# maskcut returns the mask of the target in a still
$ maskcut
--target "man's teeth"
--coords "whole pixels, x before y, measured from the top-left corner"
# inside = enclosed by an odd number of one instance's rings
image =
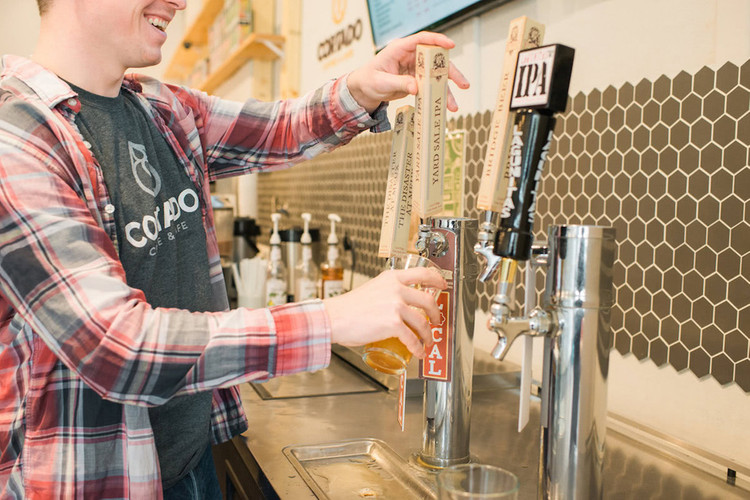
[[[162,31],[165,31],[168,25],[168,21],[161,19],[153,17],[150,17],[146,19],[150,24],[159,29]]]

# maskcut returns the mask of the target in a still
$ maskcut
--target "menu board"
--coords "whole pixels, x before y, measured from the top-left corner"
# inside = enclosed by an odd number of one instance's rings
[[[367,0],[374,42],[378,51],[394,39],[398,38],[427,29],[434,29],[452,20],[457,20],[471,14],[475,14],[510,0],[498,0],[494,1],[482,0]]]

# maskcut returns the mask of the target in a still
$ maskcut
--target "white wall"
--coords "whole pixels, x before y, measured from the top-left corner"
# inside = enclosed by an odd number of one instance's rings
[[[304,93],[317,87],[324,81],[348,73],[373,56],[375,52],[372,39],[366,0],[326,1],[303,0],[301,54],[302,62],[300,84],[300,92]],[[326,42],[341,32],[353,32],[356,25],[358,38],[351,37],[350,42],[343,44],[333,51]],[[342,10],[334,12],[333,5],[346,7]]]
[[[39,19],[36,2],[32,0],[0,0],[0,11],[4,14],[0,16],[0,54],[14,54],[29,57],[33,51],[38,37]]]

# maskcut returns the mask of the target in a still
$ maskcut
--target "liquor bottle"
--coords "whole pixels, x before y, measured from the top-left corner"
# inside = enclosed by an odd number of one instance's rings
[[[328,247],[326,261],[321,264],[321,299],[337,296],[343,293],[343,266],[341,262],[338,245],[339,242],[335,231],[337,222],[341,222],[341,218],[335,214],[329,214],[328,218],[331,223],[331,230],[327,240]]]
[[[285,266],[282,259],[281,246],[281,239],[278,230],[278,226],[281,215],[280,213],[274,213],[270,216],[273,223],[273,232],[270,239],[270,255],[266,275],[266,286],[265,303],[267,307],[278,305],[286,304],[287,300],[287,275]]]
[[[296,267],[295,280],[295,301],[302,301],[317,298],[317,288],[318,268],[313,260],[312,247],[312,240],[309,230],[311,218],[311,213],[304,213],[301,215],[304,225],[303,233],[300,239],[301,247],[301,259],[299,263]]]

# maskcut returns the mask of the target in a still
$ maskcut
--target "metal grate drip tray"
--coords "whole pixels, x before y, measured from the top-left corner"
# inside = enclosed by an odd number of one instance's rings
[[[288,446],[282,450],[302,478],[320,500],[342,500],[368,498],[375,499],[404,499],[408,498],[435,499],[435,493],[429,485],[428,473],[412,467],[383,442],[376,439],[358,439],[315,445]]]

